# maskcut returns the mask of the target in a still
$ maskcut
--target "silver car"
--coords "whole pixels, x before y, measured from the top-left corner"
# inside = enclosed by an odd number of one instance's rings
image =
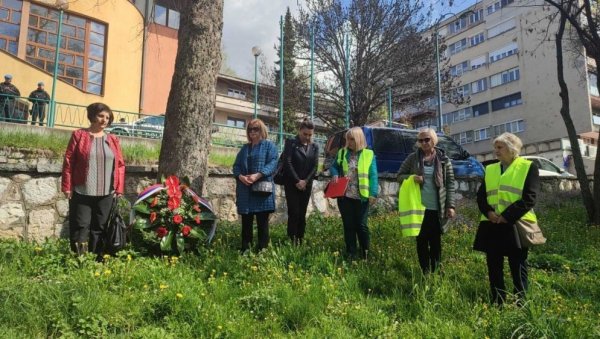
[[[146,116],[132,123],[119,122],[113,123],[110,127],[106,128],[106,131],[112,134],[149,138],[162,138],[164,129],[165,117],[164,115],[160,115],[156,116]]]
[[[527,159],[535,163],[539,170],[539,176],[542,177],[575,177],[575,176],[567,172],[549,160],[545,158],[537,156],[523,156],[523,158]]]

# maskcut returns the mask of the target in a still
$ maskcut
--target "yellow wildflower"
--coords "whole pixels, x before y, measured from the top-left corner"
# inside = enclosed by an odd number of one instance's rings
[[[113,272],[109,269],[107,269],[104,271],[104,275],[109,275]]]
[[[168,288],[168,285],[164,284],[160,284],[159,287],[161,290]]]
[[[183,298],[183,294],[181,293],[177,293],[176,295],[177,299],[182,299]]]
[[[100,276],[100,272],[95,272],[94,275],[95,277],[99,277]]]

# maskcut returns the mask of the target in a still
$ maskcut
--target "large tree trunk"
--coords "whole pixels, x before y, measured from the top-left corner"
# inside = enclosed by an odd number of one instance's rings
[[[182,5],[175,70],[167,105],[165,127],[159,162],[159,175],[176,175],[189,177],[195,190],[201,194],[207,174],[211,132],[216,96],[215,90],[217,77],[221,62],[221,42],[223,23],[223,0],[184,0]]]
[[[594,176],[593,174],[594,182],[593,192],[594,194],[594,199],[593,203],[595,214],[594,213],[593,224],[596,225],[600,225],[600,158],[597,150],[595,157],[594,168]],[[596,73],[600,64],[600,57],[597,53],[594,58],[596,65]],[[600,88],[600,77],[597,73],[597,88]],[[599,141],[600,139],[600,130],[599,132]]]
[[[564,77],[563,52],[562,39],[564,34],[565,26],[567,19],[561,12],[559,28],[556,35],[556,48],[557,70],[557,76],[560,89],[560,95],[562,103],[560,113],[565,124],[571,145],[571,149],[578,180],[580,184],[582,197],[586,210],[589,224],[594,221],[595,211],[594,197],[599,197],[596,195],[592,196],[582,157],[581,151],[579,146],[578,137],[570,113],[569,92]]]

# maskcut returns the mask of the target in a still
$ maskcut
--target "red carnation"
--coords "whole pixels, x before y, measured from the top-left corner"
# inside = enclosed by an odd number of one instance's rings
[[[151,207],[155,207],[158,203],[158,198],[156,195],[150,205]]]
[[[157,213],[155,212],[151,212],[150,215],[150,222],[153,223],[157,218]]]
[[[162,238],[166,236],[168,234],[168,230],[165,227],[161,226],[156,229],[156,233],[158,238]]]
[[[181,202],[181,198],[179,197],[171,197],[168,199],[168,203],[167,203],[169,210],[174,210],[180,206]]]
[[[175,224],[179,224],[182,223],[183,219],[184,218],[180,215],[176,215],[174,216],[173,217],[173,221]]]
[[[167,193],[169,197],[175,197],[173,196],[181,197],[181,192],[179,178],[178,180],[177,176],[172,175],[167,178],[165,182],[165,186],[167,187]]]
[[[195,211],[200,212],[201,210],[199,206],[200,205],[194,205],[193,208]]]
[[[201,222],[200,215],[198,215],[200,214],[196,215],[194,219],[196,223],[196,224],[200,224]]]
[[[182,233],[184,237],[188,237],[191,232],[192,228],[190,226],[186,225],[184,225],[181,230]]]

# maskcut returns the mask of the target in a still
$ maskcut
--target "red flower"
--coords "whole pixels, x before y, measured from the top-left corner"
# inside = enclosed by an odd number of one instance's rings
[[[173,216],[173,221],[175,224],[179,224],[183,222],[183,217],[180,215],[177,215]]]
[[[200,215],[198,215],[200,214],[196,215],[194,219],[196,223],[196,224],[200,224],[201,222]]]
[[[200,212],[201,210],[199,206],[200,205],[194,205],[193,208],[195,211]]]
[[[151,212],[150,214],[150,218],[149,218],[151,223],[153,223],[157,218],[157,213],[155,212]]]
[[[191,232],[192,228],[190,226],[186,225],[184,225],[181,230],[184,237],[188,237]]]
[[[158,238],[162,238],[166,236],[168,234],[168,230],[165,227],[161,226],[156,229],[156,233]]]
[[[165,186],[167,187],[167,193],[169,197],[173,197],[176,196],[181,197],[181,193],[180,184],[179,180],[177,176],[172,175],[167,178],[165,182]]]
[[[150,205],[151,207],[155,207],[158,203],[158,198],[156,195]]]
[[[168,203],[167,203],[169,210],[174,210],[180,206],[181,202],[181,197],[171,197],[168,199]]]

